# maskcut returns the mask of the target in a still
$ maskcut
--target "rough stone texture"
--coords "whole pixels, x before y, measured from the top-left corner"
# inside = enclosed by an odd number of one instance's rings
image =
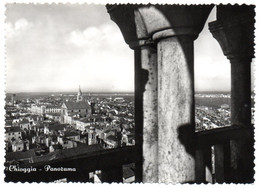
[[[136,176],[139,181],[147,182],[182,183],[195,181],[194,140],[194,89],[193,66],[193,41],[202,29],[213,5],[186,6],[172,5],[174,6],[162,5],[139,5],[127,7],[129,5],[117,5],[115,6],[107,6],[111,19],[116,22],[123,34],[125,41],[131,48],[135,50],[135,100],[136,146],[138,149],[138,154],[142,155],[144,160],[143,166],[143,174],[140,174],[141,164],[137,164]],[[155,53],[140,46],[150,44],[149,43],[158,42],[157,48],[158,74],[158,82],[156,78]],[[156,105],[156,97],[158,97],[158,108]],[[177,36],[185,36],[186,40]],[[157,82],[158,84],[158,93],[156,89]],[[157,127],[157,114],[158,116],[158,130]]]
[[[207,166],[205,170],[206,170],[205,174],[206,172],[206,182],[213,183],[213,179],[211,169],[210,170]]]
[[[203,149],[199,149],[195,151],[195,156],[196,154],[195,161],[195,173],[196,183],[197,183],[205,182],[206,171],[204,159],[204,151]]]
[[[253,171],[254,164],[253,159],[254,161],[254,138],[253,127],[251,124],[251,73],[250,66],[251,60],[254,56],[254,6],[245,6],[242,7],[238,6],[227,6],[229,7],[218,6],[217,9],[218,20],[209,24],[209,28],[213,36],[219,43],[224,54],[230,60],[231,66],[231,124],[235,126],[241,126],[249,128],[242,139],[238,140],[230,140],[231,158],[231,168],[230,181],[238,183],[250,183],[254,181],[254,169]],[[231,16],[224,16],[229,15]]]
[[[143,46],[145,47],[141,47],[141,59],[142,69],[148,71],[148,78],[143,95],[143,116],[144,120],[143,125],[143,155],[144,159],[143,166],[143,183],[154,183],[158,182],[158,128],[157,105],[157,56],[156,49],[152,49],[152,48],[148,46]]]
[[[243,57],[254,57],[254,19],[249,16],[243,16],[245,17],[241,17],[238,19],[234,19],[234,18],[229,21],[224,22],[216,21],[209,23],[209,27],[210,31],[215,39],[217,40],[225,56],[229,59],[245,56]]]
[[[135,9],[138,7],[135,5],[106,5],[106,7],[110,16],[111,20],[113,20],[118,26],[121,31],[122,34],[126,43],[129,44],[134,41],[137,41],[138,39],[136,29],[135,19],[136,19],[135,13]]]
[[[159,128],[158,133],[158,146],[159,154],[158,152],[159,166],[158,168],[159,172],[159,182],[170,183],[176,183],[195,182],[195,176],[194,141],[193,135],[194,133],[194,83],[193,58],[193,40],[186,40],[182,38],[173,37],[159,41],[157,48],[158,48],[158,123]]]
[[[224,183],[225,178],[224,167],[224,148],[222,144],[217,144],[219,145],[214,145],[214,151],[215,167],[215,179],[217,183]]]
[[[251,58],[246,58],[248,59],[235,59],[231,60],[231,114],[231,120],[232,124],[237,125],[245,125],[250,126],[251,124],[251,63]]]
[[[159,31],[165,30],[171,28],[174,34],[175,35],[192,34],[196,33],[197,34],[202,30],[205,22],[210,12],[214,5],[156,5],[149,5],[147,6],[142,6],[138,8],[141,15],[148,34],[150,36]]]
[[[253,131],[251,123],[251,63],[250,65],[251,59],[249,58],[242,58],[238,59],[231,59],[231,120],[231,124],[237,126],[241,126],[249,128],[249,134],[245,134],[241,140],[231,140],[231,168],[235,171],[233,181],[243,183],[248,182],[252,182],[253,180],[254,173],[253,169],[254,165],[254,147],[253,149],[254,144]]]

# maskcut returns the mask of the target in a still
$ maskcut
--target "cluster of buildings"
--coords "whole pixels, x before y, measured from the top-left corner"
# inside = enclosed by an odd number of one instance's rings
[[[135,126],[134,119],[134,105],[133,100],[126,100],[121,97],[111,98],[113,97],[84,97],[79,87],[79,91],[76,97],[74,96],[65,97],[60,95],[58,96],[33,97],[20,100],[16,100],[16,96],[12,95],[5,107],[6,111],[5,137],[6,149],[6,163],[31,163],[43,160],[49,160],[53,157],[55,153],[62,152],[72,153],[81,148],[80,152],[89,151],[93,152],[106,149],[135,145],[135,135],[134,130]]]
[[[231,113],[230,108],[228,104],[222,104],[220,108],[212,107],[197,105],[196,106],[195,114],[196,114],[195,118],[196,126],[196,131],[201,131],[211,129],[218,128],[226,126],[230,126],[231,124],[230,118],[231,116],[230,111]]]
[[[122,97],[84,97],[79,87],[78,95],[64,95],[37,97],[31,97],[19,100],[16,99],[16,95],[11,95],[11,99],[8,100],[5,107],[6,111],[5,137],[6,151],[6,163],[10,164],[17,163],[31,163],[56,159],[60,156],[67,156],[89,152],[95,152],[107,149],[135,145],[135,136],[134,105],[133,100],[126,100]],[[211,129],[230,125],[230,106],[224,103],[219,109],[215,106],[196,105],[196,131]],[[126,180],[130,182],[134,181],[133,166],[124,169]],[[91,175],[93,181],[98,182],[99,178],[100,172],[96,172]],[[200,98],[210,98],[206,95],[201,95]],[[216,97],[223,97],[222,95]]]
[[[211,93],[213,94],[206,93],[208,94],[204,93],[198,93],[194,96],[204,98],[231,98],[231,94],[227,93],[226,94],[220,93]]]

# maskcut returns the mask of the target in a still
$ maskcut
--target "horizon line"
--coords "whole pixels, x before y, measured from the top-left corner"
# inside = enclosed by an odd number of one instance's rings
[[[16,94],[19,93],[76,93],[79,91],[19,91],[13,92],[15,91],[11,92],[7,91],[4,93],[9,93],[7,94],[12,93]],[[84,91],[81,93],[134,93],[134,91],[94,91],[84,92]]]
[[[8,94],[12,94],[11,93],[15,94],[22,93],[77,93],[77,91],[21,91],[11,92],[7,91],[4,93]],[[81,92],[84,93],[135,93],[135,91],[90,91],[88,92]],[[230,92],[232,91],[222,90],[217,90],[213,91],[207,90],[202,90],[198,91],[194,91],[195,94],[199,92]]]

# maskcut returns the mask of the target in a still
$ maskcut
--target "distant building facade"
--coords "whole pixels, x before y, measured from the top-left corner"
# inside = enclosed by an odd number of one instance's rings
[[[90,104],[88,102],[84,101],[84,99],[80,87],[77,95],[77,99],[76,102],[71,101],[63,102],[63,103],[61,107],[61,122],[65,123],[74,124],[75,124],[74,119],[75,118],[80,118],[87,117],[92,113]]]
[[[39,105],[33,104],[30,109],[30,111],[34,114],[43,116],[47,113],[60,113],[61,111],[61,110],[60,106],[48,105]]]

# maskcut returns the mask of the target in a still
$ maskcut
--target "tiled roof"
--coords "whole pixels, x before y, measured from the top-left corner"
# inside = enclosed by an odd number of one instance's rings
[[[46,113],[46,115],[59,116],[60,116],[60,113],[53,113],[49,112],[51,113]]]
[[[63,124],[51,124],[47,126],[51,132],[51,130],[55,130],[53,131],[57,130],[63,130],[66,126]]]
[[[58,150],[43,156],[37,157],[36,157],[32,160],[35,162],[45,162],[56,159],[62,159],[66,158],[71,157],[82,155],[92,153],[99,151],[104,150],[102,146],[99,144],[93,145],[89,145],[83,144],[79,146],[74,148]]]
[[[29,123],[30,122],[26,119],[24,119],[20,122],[18,123],[21,124]]]
[[[60,145],[56,144],[52,145],[52,146],[54,150],[61,149],[62,149]]]
[[[80,135],[80,133],[73,131],[67,131],[65,132],[64,133],[64,137],[78,136]]]
[[[5,116],[5,120],[7,121],[11,121],[15,118],[13,117],[9,117]]]
[[[60,108],[60,106],[50,105],[46,105],[46,108]]]
[[[16,141],[12,142],[12,145],[15,145],[21,144],[25,143],[21,140],[14,140]]]
[[[67,109],[71,110],[76,109],[89,109],[91,108],[89,104],[87,102],[81,101],[79,102],[64,102],[64,103],[67,108]]]
[[[5,156],[7,162],[8,161],[18,160],[31,158],[35,156],[35,151],[33,148],[32,150],[17,152],[7,152]]]
[[[68,116],[72,116],[72,117],[80,114],[80,112],[70,112],[69,111]]]
[[[12,125],[12,121],[6,121],[5,125],[8,126],[8,125]]]
[[[29,118],[34,120],[35,122],[39,116],[37,115],[30,115]]]
[[[105,139],[113,141],[117,141],[116,137],[112,135],[110,135]]]
[[[31,113],[30,118],[36,118],[40,116],[38,115],[32,114]]]
[[[108,133],[111,132],[111,129],[106,129],[108,130],[104,131],[104,133]]]
[[[77,121],[85,123],[89,123],[94,122],[86,118],[81,118],[83,119],[80,119]]]
[[[22,132],[21,128],[19,127],[7,127],[6,129],[6,133],[18,132]]]

